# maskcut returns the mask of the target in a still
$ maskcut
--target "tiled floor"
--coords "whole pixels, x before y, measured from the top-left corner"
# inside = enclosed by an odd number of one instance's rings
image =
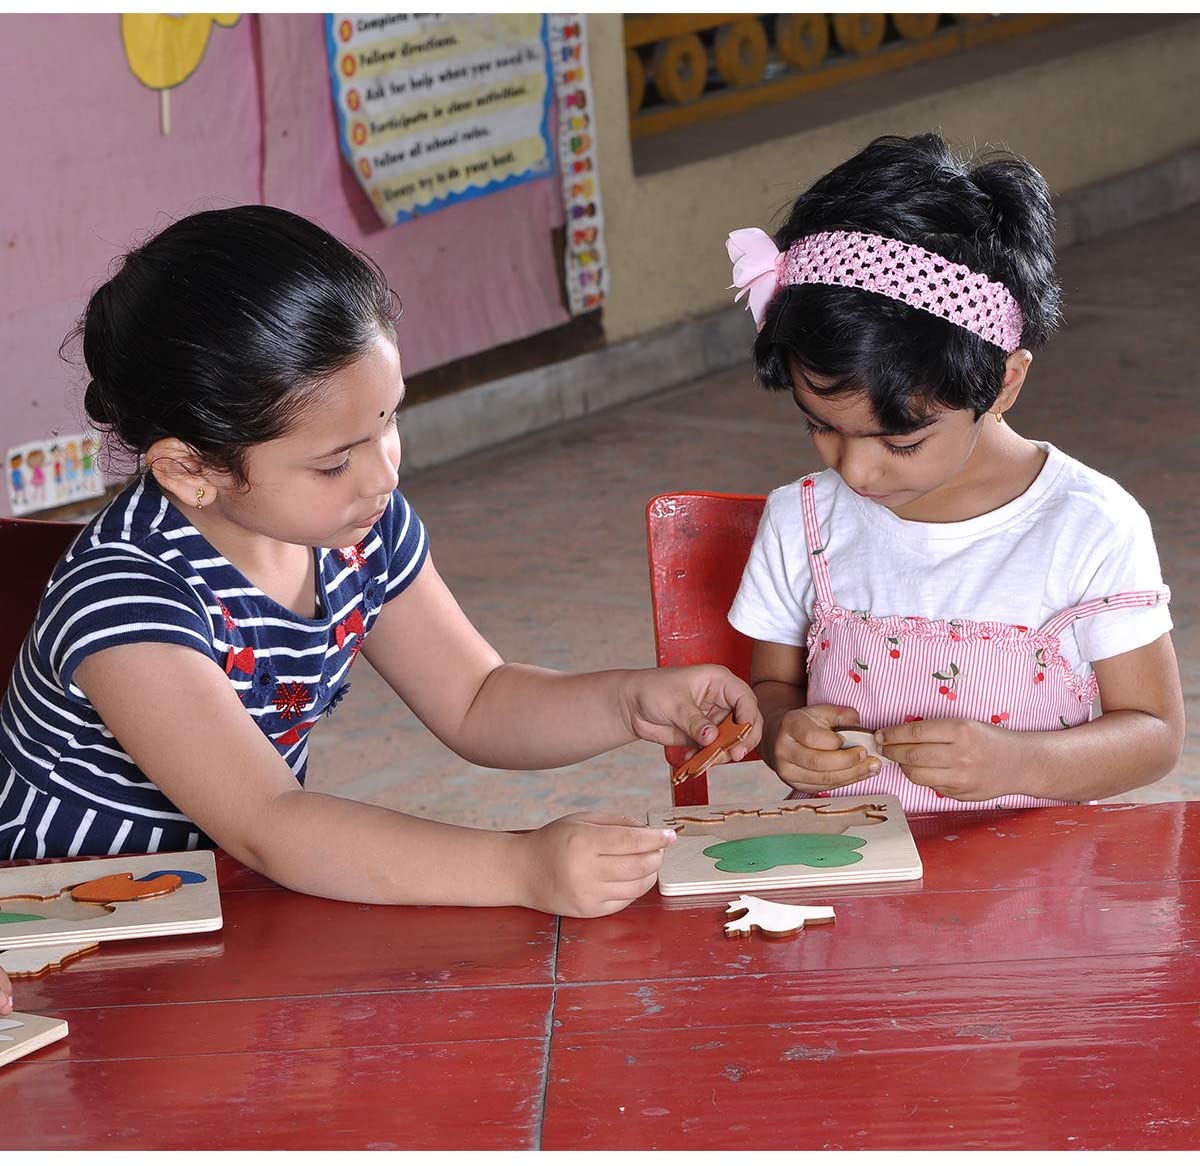
[[[573,671],[653,664],[653,644],[644,535],[644,503],[657,493],[688,488],[760,494],[816,465],[793,406],[754,387],[748,360],[738,368],[406,478],[402,485],[430,529],[435,559],[465,610],[505,657]],[[1010,422],[1025,435],[1047,440],[1123,483],[1147,508],[1155,528],[1165,579],[1173,589],[1174,636],[1189,709],[1190,732],[1183,756],[1171,776],[1122,800],[1162,801],[1200,797],[1200,605],[1192,585],[1200,560],[1200,466],[1197,323],[1200,318],[1200,207],[1069,251],[1059,266],[1066,293],[1067,327],[1038,358]],[[466,764],[445,748],[405,710],[363,660],[356,669],[352,693],[314,736],[310,786],[431,817],[477,826],[528,827],[576,810],[605,808],[635,814],[670,804],[665,764],[658,748],[640,743],[585,764],[547,773],[501,773]],[[710,783],[713,801],[776,797],[782,788],[761,762],[720,769]]]

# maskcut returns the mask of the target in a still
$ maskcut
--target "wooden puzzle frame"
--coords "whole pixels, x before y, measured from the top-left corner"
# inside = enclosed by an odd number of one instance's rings
[[[884,796],[870,797],[791,800],[763,807],[725,806],[681,807],[648,815],[649,826],[675,828],[677,842],[666,850],[658,881],[660,893],[664,896],[833,886],[920,879],[923,868],[899,799]]]
[[[0,954],[27,948],[80,947],[103,941],[220,930],[223,922],[214,855],[207,851],[127,856],[71,863],[43,863],[0,870]]]
[[[5,1065],[67,1036],[70,1029],[66,1020],[16,1012],[0,1018],[0,1067]]]

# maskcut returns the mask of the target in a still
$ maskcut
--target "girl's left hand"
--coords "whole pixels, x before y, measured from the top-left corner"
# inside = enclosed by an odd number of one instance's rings
[[[758,745],[762,732],[762,719],[755,695],[749,686],[721,665],[696,665],[684,667],[644,669],[631,672],[622,687],[619,698],[621,715],[629,731],[638,738],[662,745],[707,745],[715,739],[719,724],[732,712],[734,722],[753,726],[747,736],[730,750],[730,760],[738,761]]]
[[[4,970],[0,967],[0,1016],[7,1015],[13,1011],[13,1006],[12,989],[11,984]]]
[[[1029,735],[970,719],[955,718],[917,721],[888,727],[874,734],[884,757],[899,764],[909,780],[945,796],[964,801],[979,801],[1026,791],[1020,788],[1024,768],[1020,755],[1023,738]]]

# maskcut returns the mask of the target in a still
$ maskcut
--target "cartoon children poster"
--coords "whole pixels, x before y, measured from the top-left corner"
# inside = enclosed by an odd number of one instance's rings
[[[100,439],[93,433],[56,435],[46,440],[27,443],[8,449],[6,460],[6,480],[11,511],[15,516],[52,508],[104,493],[104,480],[99,464]]]

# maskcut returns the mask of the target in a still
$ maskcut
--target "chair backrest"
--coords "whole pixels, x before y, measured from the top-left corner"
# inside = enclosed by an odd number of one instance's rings
[[[4,565],[0,578],[0,602],[4,615],[0,622],[0,695],[6,687],[21,647],[32,624],[52,570],[81,528],[80,524],[37,520],[0,518],[0,564]]]
[[[764,496],[691,492],[660,495],[647,505],[647,531],[657,663],[661,666],[720,663],[748,682],[753,642],[730,626],[726,615],[738,588],[765,502]],[[700,805],[708,803],[708,778],[701,776],[672,787],[673,805]],[[665,754],[672,768],[683,762],[683,747],[668,747]],[[759,754],[753,753],[743,760],[755,760]]]

